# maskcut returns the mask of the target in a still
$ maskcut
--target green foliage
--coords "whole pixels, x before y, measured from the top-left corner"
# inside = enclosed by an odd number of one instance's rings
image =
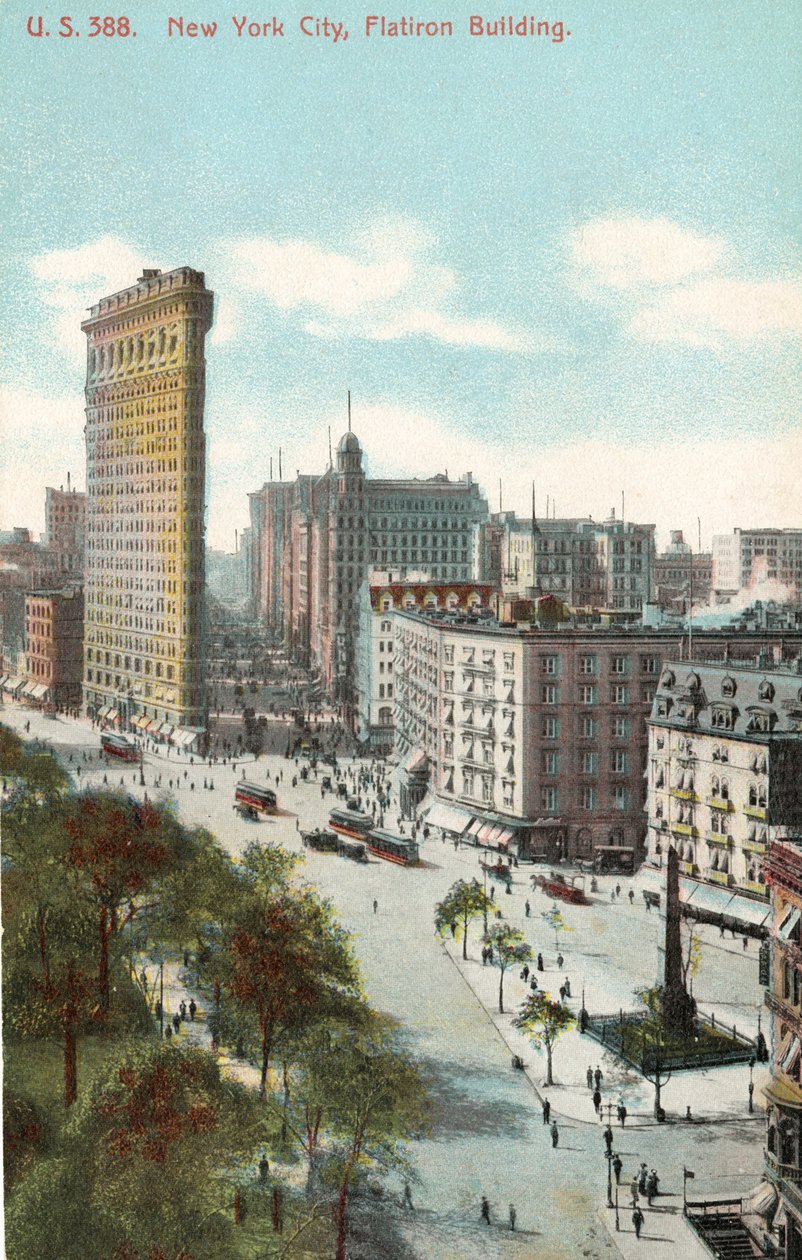
[[[500,969],[499,996],[499,1012],[504,1014],[503,997],[503,987],[504,975],[509,966],[530,961],[533,957],[533,951],[520,930],[503,921],[494,923],[484,940],[492,947],[492,963]]]
[[[3,1168],[5,1193],[8,1194],[11,1189],[30,1168],[37,1157],[48,1147],[52,1135],[47,1117],[40,1105],[30,1097],[11,1090],[6,1083],[3,1093]]]
[[[446,896],[435,908],[435,929],[443,936],[454,927],[454,938],[462,937],[463,945],[463,958],[467,960],[467,935],[469,923],[480,916],[485,917],[494,905],[476,879],[468,882],[460,880],[453,884]]]
[[[4,726],[0,725],[0,775],[15,775],[19,773],[22,756],[22,741],[16,733]]]
[[[562,932],[566,933],[573,930],[566,921],[560,909],[554,903],[549,910],[541,913],[541,917],[547,925],[555,934],[555,948],[559,948],[559,934]]]
[[[59,1260],[156,1255],[159,1247],[170,1258],[184,1253],[196,1260],[216,1259],[236,1255],[229,1206],[234,1191],[225,1184],[226,1175],[236,1181],[238,1164],[251,1156],[261,1136],[260,1117],[253,1093],[221,1078],[217,1064],[202,1051],[157,1043],[130,1046],[108,1074],[76,1108],[58,1157],[41,1163],[17,1190],[6,1210],[8,1260],[37,1255],[59,1255]]]
[[[526,1033],[532,1044],[538,1048],[545,1048],[547,1055],[547,1084],[552,1085],[552,1054],[554,1045],[562,1034],[575,1026],[576,1021],[570,1010],[561,1003],[554,1002],[548,993],[538,990],[528,995],[513,1021],[513,1025]]]

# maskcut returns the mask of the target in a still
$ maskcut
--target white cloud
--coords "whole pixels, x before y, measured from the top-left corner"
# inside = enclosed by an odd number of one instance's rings
[[[45,485],[59,486],[66,483],[66,473],[70,471],[73,485],[82,490],[85,484],[84,414],[82,397],[79,392],[62,397],[50,398],[22,389],[0,388],[0,431],[4,435],[2,463],[0,467],[0,511],[2,515],[2,529],[18,525],[32,529],[36,537],[44,528]]]
[[[591,280],[601,286],[622,290],[634,290],[643,286],[672,285],[691,275],[712,271],[724,252],[724,243],[717,238],[700,236],[665,218],[649,219],[632,217],[591,221],[581,226],[574,233],[571,244],[574,264]]]
[[[118,291],[134,283],[144,267],[159,266],[158,262],[148,259],[120,238],[106,235],[94,241],[72,249],[50,251],[34,257],[30,262],[30,268],[41,284],[40,298],[54,311],[55,336],[63,352],[76,364],[83,364],[86,353],[86,340],[79,327],[89,307],[101,297]]]
[[[646,341],[684,343],[692,345],[721,346],[728,340],[743,343],[775,334],[802,332],[802,284],[784,281],[754,282],[716,277],[712,277],[661,294],[649,305],[636,312],[629,326],[634,336]]]
[[[215,296],[214,322],[209,340],[211,344],[217,346],[229,343],[234,339],[239,326],[239,312],[236,304],[230,298]]]
[[[433,257],[435,243],[424,227],[409,219],[382,217],[355,238],[348,250],[335,251],[305,239],[278,240],[268,237],[231,240],[223,244],[231,266],[233,285],[264,297],[278,310],[302,313],[304,331],[313,336],[331,339],[357,337],[377,341],[394,341],[423,335],[444,344],[474,346],[509,352],[524,352],[548,348],[549,342],[531,331],[506,326],[493,319],[468,317],[458,309],[459,278],[453,269]]]
[[[585,298],[605,301],[619,317],[626,332],[637,340],[722,349],[733,343],[741,345],[802,330],[802,284],[795,279],[781,278],[746,279],[722,272],[726,244],[718,238],[698,235],[666,219],[623,218],[591,221],[578,228],[570,239],[574,284]]]

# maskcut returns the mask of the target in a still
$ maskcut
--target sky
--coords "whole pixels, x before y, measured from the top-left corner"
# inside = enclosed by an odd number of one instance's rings
[[[659,544],[677,527],[694,543],[739,525],[800,526],[802,269],[800,254],[800,25],[793,1],[587,0],[533,13],[571,35],[471,37],[468,6],[444,4],[434,17],[453,22],[453,37],[364,37],[366,7],[340,10],[348,39],[306,37],[298,27],[304,8],[291,4],[277,14],[284,36],[238,36],[231,13],[211,0],[190,11],[149,0],[128,11],[136,36],[90,36],[89,16],[73,11],[78,37],[58,35],[58,15],[41,11],[49,37],[27,34],[30,5],[0,0],[0,162],[3,216],[0,400],[0,527],[44,528],[44,485],[85,484],[83,315],[88,304],[135,281],[144,266],[198,268],[216,295],[215,325],[207,341],[208,543],[230,551],[248,519],[247,495],[278,470],[321,472],[346,424],[346,390],[370,475],[475,474],[492,504],[528,513],[534,480],[539,511],[603,518],[624,499],[627,519],[657,523]],[[215,37],[168,35],[168,16],[219,24]]]

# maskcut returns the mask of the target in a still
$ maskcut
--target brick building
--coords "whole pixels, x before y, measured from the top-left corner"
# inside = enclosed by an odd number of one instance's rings
[[[38,591],[27,593],[25,610],[26,632],[26,669],[28,694],[33,700],[50,704],[60,709],[79,707],[81,702],[83,647],[83,590],[75,585],[56,592]]]
[[[415,765],[415,782],[407,785],[406,804],[417,807],[428,790],[433,799],[432,821],[449,818],[454,832],[488,836],[498,826],[507,845],[515,839],[521,852],[615,861],[624,866],[640,863],[645,851],[646,817],[647,723],[665,660],[677,658],[685,641],[679,631],[634,628],[532,628],[398,610],[392,613],[394,647],[396,754],[402,767]],[[710,630],[694,635],[694,653],[707,659],[754,659],[767,642],[798,652],[802,638]],[[420,776],[421,756],[427,764],[425,781]]]

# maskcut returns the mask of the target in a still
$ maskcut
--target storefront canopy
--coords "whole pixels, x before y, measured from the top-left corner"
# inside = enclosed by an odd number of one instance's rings
[[[724,914],[729,904],[732,900],[732,894],[728,889],[718,888],[712,885],[702,884],[691,885],[688,889],[688,881],[682,881],[686,885],[684,901],[691,906],[705,911]]]
[[[461,836],[474,819],[472,814],[449,804],[436,800],[429,809],[426,819],[428,825],[438,827]]]

